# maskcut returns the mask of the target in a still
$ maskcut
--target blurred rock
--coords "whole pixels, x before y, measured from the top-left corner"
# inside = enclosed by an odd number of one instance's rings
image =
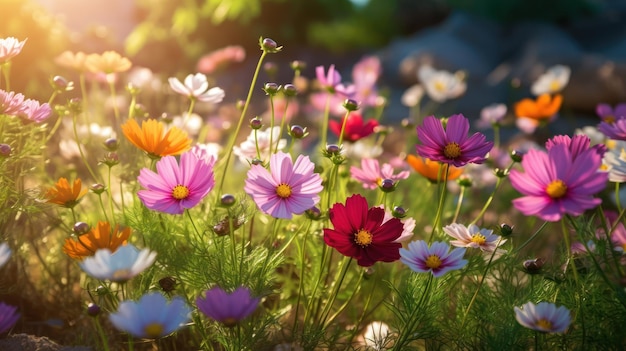
[[[93,349],[89,347],[70,347],[58,345],[58,344],[46,337],[40,337],[24,334],[12,334],[0,340],[0,350],[7,351],[85,351],[92,351]]]

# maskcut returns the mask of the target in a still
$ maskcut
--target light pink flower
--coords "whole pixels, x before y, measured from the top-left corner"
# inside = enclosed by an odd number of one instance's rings
[[[226,66],[232,62],[236,63],[244,61],[246,56],[245,50],[242,46],[236,45],[231,45],[214,51],[201,57],[197,63],[197,70],[202,73],[209,74],[213,73]]]
[[[405,217],[399,218],[403,226],[403,230],[401,234],[398,238],[393,241],[395,243],[402,243],[408,241],[413,237],[416,224],[416,220],[411,217]],[[392,219],[397,217],[394,217],[392,213],[386,209],[382,223],[383,224]],[[385,209],[384,205],[380,205],[379,208]]]
[[[27,39],[20,41],[14,37],[8,37],[0,40],[0,64],[7,62],[12,58],[18,55],[22,50],[24,46]]]
[[[407,179],[411,172],[404,170],[397,174],[394,174],[394,170],[392,166],[388,164],[383,164],[381,168],[377,159],[361,159],[361,169],[353,166],[350,169],[351,174],[354,179],[362,183],[364,188],[372,189],[376,189],[384,179],[389,179],[394,181],[394,183],[399,180]]]
[[[460,269],[469,262],[463,258],[466,248],[457,248],[450,251],[450,246],[444,242],[433,242],[430,247],[422,240],[410,242],[407,249],[400,248],[401,262],[407,265],[412,270],[419,273],[432,273],[434,277],[440,277],[446,273],[453,270]]]
[[[195,99],[203,102],[218,103],[222,101],[225,95],[224,90],[218,87],[209,88],[209,84],[206,76],[201,73],[196,73],[195,75],[190,74],[184,79],[184,84],[174,77],[170,77],[168,81],[172,90],[191,99]]]
[[[13,92],[7,92],[1,89],[0,90],[0,114],[12,115],[14,116],[22,112],[25,108],[23,104],[24,100],[24,96],[22,94]]]
[[[454,222],[453,224],[443,227],[445,233],[456,239],[451,241],[450,244],[457,247],[465,247],[478,248],[485,252],[492,252],[497,249],[497,247],[503,244],[506,240],[500,240],[500,236],[493,234],[493,231],[488,229],[482,229],[472,223],[469,227]],[[498,249],[499,254],[507,251]]]
[[[28,99],[22,103],[23,109],[17,115],[22,118],[28,121],[39,123],[43,122],[49,118],[52,114],[52,109],[47,102],[40,105],[39,101]]]

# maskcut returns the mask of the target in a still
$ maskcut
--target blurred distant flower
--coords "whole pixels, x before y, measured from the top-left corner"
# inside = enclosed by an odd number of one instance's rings
[[[325,92],[321,93],[319,92],[310,94],[310,102],[314,109],[318,111],[324,111],[328,103],[329,107],[329,113],[334,116],[344,116],[346,111],[343,105],[346,98],[342,95],[338,94],[329,94]]]
[[[287,139],[281,139],[280,136],[281,128],[276,126],[272,129],[269,128],[264,131],[258,130],[256,132],[256,141],[255,138],[255,131],[253,130],[246,140],[239,145],[234,147],[233,150],[234,154],[237,155],[242,163],[246,164],[251,160],[257,158],[257,146],[260,153],[260,160],[267,160],[271,152],[276,149],[280,150],[284,149],[287,143]],[[272,146],[270,149],[270,133],[272,133]]]
[[[154,91],[158,91],[162,85],[161,81],[155,73],[151,69],[144,67],[133,67],[126,76],[126,81],[130,84],[137,88],[142,89],[150,89]]]
[[[7,92],[1,89],[0,90],[0,114],[3,114],[15,116],[24,111],[25,107],[23,104],[24,100],[24,96],[22,94],[13,92]]]
[[[445,179],[445,168],[442,163],[418,156],[408,155],[406,161],[414,170],[432,182],[437,183]],[[463,169],[450,165],[448,168],[448,181],[457,179],[463,173]]]
[[[195,75],[190,74],[184,79],[184,84],[175,77],[170,77],[168,80],[171,88],[177,93],[192,99],[215,104],[221,102],[225,95],[224,90],[218,87],[209,88],[209,84],[206,76],[201,73],[196,73]]]
[[[106,74],[119,73],[127,71],[131,68],[132,64],[130,60],[122,56],[118,53],[114,51],[106,51],[101,54],[90,54],[85,57],[85,66],[91,73],[102,73]]]
[[[366,346],[366,350],[379,351],[390,349],[392,342],[392,332],[390,328],[386,323],[378,321],[374,321],[367,325],[364,331],[362,336],[360,337],[362,345]]]
[[[12,58],[18,55],[22,50],[27,40],[27,38],[20,42],[17,38],[13,37],[9,37],[5,38],[0,38],[0,64],[7,62]]]
[[[8,261],[12,254],[12,252],[8,244],[6,242],[1,244],[0,245],[0,267],[1,267]]]
[[[135,119],[130,119],[121,126],[123,132],[127,139],[134,145],[147,153],[152,157],[160,157],[172,155],[178,155],[189,149],[191,142],[186,133],[175,127],[171,127],[164,135],[164,125],[162,122],[152,119],[142,121],[141,129]]]
[[[178,128],[183,131],[193,136],[197,136],[201,129],[204,124],[204,121],[201,116],[195,113],[187,114],[185,111],[184,115],[178,115],[173,117],[172,120],[171,125]]]
[[[322,88],[331,93],[335,93],[335,87],[341,83],[341,76],[338,71],[336,71],[334,65],[330,65],[327,72],[324,70],[324,66],[316,66],[316,77],[318,81]]]
[[[620,116],[611,122],[603,121],[598,125],[598,130],[603,133],[606,137],[610,139],[626,141],[626,116]]]
[[[236,45],[231,45],[214,51],[201,57],[197,63],[197,71],[206,74],[213,73],[233,62],[237,63],[245,60],[246,54],[245,50],[242,46]]]
[[[460,269],[469,262],[463,258],[466,248],[456,248],[450,251],[450,246],[444,242],[433,242],[430,247],[423,239],[409,243],[407,249],[401,248],[400,253],[401,257],[400,260],[412,270],[419,273],[432,273],[435,278],[440,277],[450,271]]]
[[[232,293],[228,293],[217,286],[205,291],[204,296],[200,296],[196,298],[196,303],[198,310],[208,317],[213,319],[223,324],[227,327],[234,327],[242,320],[251,315],[257,308],[260,302],[260,298],[253,297],[249,289],[245,287],[236,288]]]
[[[604,164],[606,168],[605,171],[607,171],[609,176],[609,181],[619,183],[626,182],[626,145],[620,144],[619,147],[610,148],[608,152],[604,154]]]
[[[190,151],[196,155],[200,159],[212,165],[218,158],[219,154],[222,150],[222,146],[216,143],[208,143],[206,144],[197,144],[192,147]]]
[[[448,118],[444,129],[442,121],[433,116],[426,117],[422,125],[417,127],[418,138],[422,143],[416,146],[417,152],[422,157],[460,167],[468,163],[482,163],[486,160],[486,156],[493,146],[493,142],[487,141],[485,136],[480,133],[476,133],[469,137],[467,136],[469,129],[469,121],[461,114],[456,114]]]
[[[555,304],[547,302],[541,302],[536,305],[531,302],[529,302],[519,307],[514,307],[516,320],[523,326],[530,329],[542,332],[551,333],[564,333],[567,329],[571,322],[571,318],[570,311],[563,306],[557,308]]]
[[[622,103],[618,104],[613,108],[608,104],[601,103],[596,106],[596,112],[602,121],[610,124],[621,118],[626,118],[626,103]]]
[[[351,143],[345,143],[343,146],[343,153],[345,157],[350,159],[357,160],[365,158],[376,158],[380,156],[383,152],[383,148],[375,142],[375,140],[371,138],[364,139],[359,139],[358,141]]]
[[[356,194],[346,199],[346,204],[335,203],[329,211],[329,217],[334,229],[324,228],[324,240],[327,245],[334,248],[342,254],[356,259],[359,266],[368,267],[379,261],[386,262],[393,262],[400,258],[399,249],[403,246],[396,241],[403,233],[403,224],[397,217],[385,221],[385,210],[378,207],[369,208],[367,201],[363,196]]]
[[[453,74],[444,70],[436,70],[432,67],[428,65],[424,65],[419,68],[417,76],[428,96],[433,100],[437,102],[442,103],[448,100],[457,98],[465,93],[467,86],[463,79],[463,73],[459,71]]]
[[[354,65],[352,72],[352,80],[353,78],[355,92],[352,98],[364,106],[376,106],[377,104],[378,93],[377,92],[376,83],[381,74],[382,69],[380,59],[375,56],[366,56]]]
[[[373,133],[375,128],[379,125],[377,121],[373,119],[369,119],[366,123],[362,118],[361,114],[353,112],[348,115],[344,132],[344,136],[343,140],[353,142],[366,137]],[[335,135],[339,136],[341,132],[343,120],[341,122],[333,120],[329,120],[329,128]]]
[[[623,253],[621,254],[626,254],[626,228],[623,223],[618,223],[614,231],[611,232],[610,239],[614,250]]]
[[[48,103],[39,104],[41,103],[35,100],[27,99],[22,103],[23,109],[16,115],[26,120],[31,122],[40,123],[46,121],[52,114],[52,109]]]
[[[140,251],[132,244],[128,244],[120,247],[113,253],[107,248],[97,250],[93,256],[87,257],[78,265],[91,277],[101,280],[108,280],[116,282],[126,282],[141,273],[153,264],[156,258],[156,252],[151,251],[147,248]]]
[[[187,152],[180,155],[180,165],[174,156],[165,156],[156,163],[157,174],[148,168],[141,169],[138,182],[145,189],[137,191],[137,195],[148,209],[171,214],[182,214],[185,209],[193,208],[211,191],[215,183],[213,170],[214,160],[200,159],[195,153]]]
[[[491,128],[495,125],[499,124],[504,118],[507,112],[507,106],[504,104],[493,104],[483,108],[481,111],[481,116],[477,123],[477,127],[483,129]]]
[[[71,186],[66,178],[60,177],[54,187],[48,189],[44,197],[47,202],[56,204],[68,208],[72,208],[77,205],[80,199],[87,193],[88,189],[82,189],[82,184],[80,179],[76,178]]]
[[[447,226],[443,227],[445,233],[456,239],[451,241],[450,244],[457,247],[466,247],[477,248],[485,252],[489,252],[490,253],[497,249],[499,253],[503,253],[507,250],[498,249],[498,247],[506,242],[506,239],[500,241],[500,236],[493,234],[492,230],[481,228],[473,224],[468,227],[458,223],[454,223]]]
[[[399,180],[408,178],[410,172],[406,171],[402,171],[398,174],[394,174],[394,170],[392,166],[386,163],[381,166],[379,165],[379,161],[375,159],[369,159],[365,158],[361,160],[361,169],[353,166],[350,169],[351,176],[356,180],[362,183],[364,188],[372,189],[377,189],[381,184],[384,179],[389,179],[394,181],[394,183]]]
[[[117,311],[110,314],[109,319],[115,328],[119,330],[124,331],[137,338],[156,339],[170,334],[187,324],[190,320],[191,309],[186,304],[182,298],[178,297],[173,298],[170,303],[162,294],[153,291],[142,296],[138,302],[130,301],[124,301],[119,304]]]
[[[569,82],[571,71],[569,67],[562,65],[556,65],[551,67],[534,82],[531,87],[531,93],[536,96],[544,94],[553,94],[562,91]]]
[[[558,94],[552,96],[549,94],[542,94],[535,100],[528,98],[523,99],[515,104],[514,107],[515,114],[517,118],[516,123],[519,129],[527,133],[533,133],[536,128],[541,124],[547,123],[555,119],[556,115],[560,108],[562,103],[562,96]]]
[[[407,89],[402,95],[401,100],[402,104],[408,107],[413,107],[418,105],[421,101],[424,94],[424,88],[419,84],[415,84]]]
[[[602,161],[602,156],[594,149],[588,149],[582,152],[575,158],[567,145],[560,143],[552,146],[547,152],[531,149],[523,157],[521,164],[525,174],[516,169],[512,170],[509,176],[512,186],[519,192],[525,196],[512,200],[513,205],[526,216],[537,216],[546,221],[559,221],[564,214],[579,215],[588,209],[594,208],[601,203],[601,199],[592,196],[605,188],[608,178],[607,174],[599,171]]]
[[[75,238],[67,238],[63,247],[63,251],[69,256],[74,259],[81,260],[88,256],[92,256],[100,249],[108,249],[113,253],[121,246],[126,244],[131,232],[131,228],[126,228],[119,232],[119,224],[111,232],[111,226],[108,222],[100,221],[97,225],[93,227],[85,234],[80,235]]]
[[[269,163],[269,171],[261,165],[252,165],[247,175],[244,189],[253,199],[261,211],[275,218],[291,219],[294,214],[300,214],[317,204],[320,199],[319,193],[323,190],[321,177],[314,170],[315,165],[310,161],[308,156],[299,155],[294,164],[289,153],[279,152],[271,155]]]
[[[0,302],[0,334],[4,333],[12,328],[20,317],[20,315],[17,311],[17,307],[5,304],[4,302]]]
[[[79,72],[84,72],[88,70],[88,68],[86,64],[86,60],[87,56],[84,52],[78,52],[74,53],[70,51],[66,51],[61,54],[55,58],[55,63],[63,67],[69,68],[75,70]]]
[[[575,130],[575,134],[585,135],[586,136],[591,140],[591,144],[595,145],[597,144],[604,143],[605,139],[605,135],[600,132],[595,126],[585,126],[583,127]]]

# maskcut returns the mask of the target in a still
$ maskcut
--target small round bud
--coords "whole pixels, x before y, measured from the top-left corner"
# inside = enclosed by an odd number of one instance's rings
[[[522,265],[523,265],[524,270],[529,274],[536,274],[540,272],[545,263],[544,259],[542,258],[537,258],[533,259],[525,260]]]
[[[465,175],[461,175],[457,180],[457,183],[462,187],[471,187],[473,184],[472,180],[469,176]]]
[[[120,162],[118,154],[115,152],[107,152],[105,156],[100,162],[101,163],[106,165],[110,167],[112,167],[116,165]]]
[[[396,218],[404,218],[406,215],[406,210],[402,207],[398,206],[395,206],[392,211],[392,215]]]
[[[169,114],[165,112],[163,112],[160,117],[160,118],[164,123],[168,124],[172,122],[173,121],[173,117]]]
[[[401,125],[403,128],[413,130],[411,129],[415,128],[415,124],[413,122],[410,118],[405,118],[401,120]]]
[[[164,292],[168,292],[168,293],[176,289],[177,282],[176,278],[169,276],[163,278],[158,281],[159,285]]]
[[[293,97],[297,95],[297,91],[296,87],[292,84],[285,84],[283,88],[283,93],[288,97]]]
[[[322,214],[320,209],[317,207],[313,207],[305,211],[306,216],[310,219],[313,220],[318,220],[320,219]]]
[[[102,194],[106,189],[106,188],[103,184],[97,183],[90,185],[90,190],[95,193],[98,194]]]
[[[301,71],[305,69],[306,67],[306,63],[302,61],[298,60],[295,60],[290,63],[290,67],[295,71]]]
[[[230,194],[225,194],[221,196],[220,201],[221,205],[225,207],[230,207],[236,203],[236,199],[234,195]]]
[[[100,306],[94,303],[89,303],[87,307],[87,314],[92,317],[95,317],[99,315],[101,311],[101,310]]]
[[[68,103],[68,107],[69,111],[76,114],[82,112],[82,100],[79,98],[71,98]]]
[[[330,144],[326,146],[326,152],[331,155],[337,155],[340,153],[341,149],[338,145],[334,144]]]
[[[354,111],[359,109],[359,106],[358,102],[352,99],[345,99],[342,105],[347,111]]]
[[[265,84],[263,89],[266,93],[268,95],[273,96],[279,91],[280,87],[278,84],[271,82],[269,82]]]
[[[273,62],[266,62],[265,64],[264,62],[263,68],[267,75],[271,77],[274,77],[278,71],[278,65]]]
[[[500,233],[503,237],[510,236],[513,232],[513,227],[505,223],[502,223],[500,226]]]
[[[237,100],[236,104],[236,108],[241,111],[244,109],[245,105],[245,101],[243,100]]]
[[[11,155],[12,149],[10,145],[2,143],[1,145],[0,143],[0,157],[8,157]]]
[[[83,222],[76,222],[73,227],[73,230],[75,234],[80,236],[81,235],[88,233],[90,231],[90,227],[87,223]]]
[[[119,143],[116,138],[109,138],[105,140],[104,145],[109,151],[115,151],[118,149],[119,145]]]
[[[253,130],[257,130],[263,127],[262,119],[260,117],[256,116],[250,120],[250,126]]]
[[[504,178],[510,173],[505,169],[501,169],[498,168],[494,169],[494,174],[499,178]]]
[[[295,139],[302,139],[307,134],[306,129],[298,125],[292,125],[290,129],[290,135]]]
[[[54,88],[60,91],[65,91],[67,88],[69,83],[68,82],[64,77],[60,76],[54,76],[52,79],[53,88]]]
[[[363,278],[367,280],[368,279],[375,274],[375,269],[371,267],[368,267],[363,270]]]
[[[510,156],[513,161],[518,163],[522,161],[523,157],[523,153],[517,150],[513,150],[512,152],[511,150]]]
[[[278,47],[277,43],[273,40],[269,38],[265,38],[263,39],[262,39],[260,44],[261,48],[261,50],[265,51],[269,53],[275,53],[279,51],[280,51],[281,47]]]
[[[134,96],[136,96],[141,91],[140,87],[137,86],[131,82],[129,82],[126,86],[126,91],[130,94]]]
[[[396,184],[393,180],[389,179],[384,179],[380,182],[379,187],[383,192],[391,192],[395,190]]]

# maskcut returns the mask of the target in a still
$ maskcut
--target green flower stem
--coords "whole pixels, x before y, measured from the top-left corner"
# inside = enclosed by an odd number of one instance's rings
[[[326,320],[324,324],[324,329],[328,328],[339,315],[346,308],[361,289],[361,283],[363,279],[364,274],[359,274],[359,277],[355,285],[356,286],[352,291],[350,295],[343,304],[339,307],[335,313]],[[371,293],[368,298],[367,303],[365,309],[369,304],[370,299],[371,301]]]
[[[111,213],[111,217],[115,223],[116,224],[118,223],[117,222],[115,218],[115,214],[114,209],[112,192],[111,187],[112,189],[112,183],[111,178],[112,168],[110,165],[108,168],[108,183],[106,188],[108,193],[109,205]]]
[[[128,117],[129,119],[133,119],[135,115],[135,111],[137,96],[137,94],[133,93],[131,93],[131,100],[129,106],[128,113]]]
[[[464,195],[466,188],[465,186],[461,186],[459,197],[457,201],[457,205],[455,211],[454,217],[453,218],[452,223],[456,223],[457,220],[460,213],[460,212],[464,198]]]
[[[349,109],[346,113],[342,122],[342,126],[341,131],[339,137],[338,145],[340,145],[342,144],[345,131],[345,129],[349,115],[350,115],[350,111]]]
[[[270,156],[272,154],[273,142],[273,130],[275,122],[275,111],[274,106],[273,95],[269,95],[270,107],[270,127],[269,132],[270,130],[269,141],[270,139],[269,148],[269,152]],[[280,133],[279,135],[279,140],[280,138]]]
[[[75,138],[80,155],[83,162],[91,175],[95,181],[98,181],[98,178],[92,169],[87,160],[81,146],[80,139],[78,135],[77,128],[77,115],[75,112],[73,115],[73,129]]]
[[[83,112],[85,115],[86,122],[87,120],[88,122],[89,110],[88,97],[87,93],[86,84],[85,72],[81,72],[79,78],[81,93],[82,98]]]
[[[58,116],[58,117],[50,132],[44,141],[44,144],[47,144],[54,135],[60,126],[60,125],[62,121],[62,116]],[[0,135],[1,137],[1,133]]]
[[[499,148],[500,144],[500,125],[497,123],[495,123],[491,126],[493,127],[494,135],[494,148],[497,149]]]
[[[620,198],[619,193],[620,184],[619,182],[615,182],[615,189],[614,191],[615,201],[617,208],[618,212],[621,212],[622,210]]]
[[[532,234],[530,238],[527,240],[520,246],[513,251],[514,254],[517,254],[519,252],[531,242],[547,225],[547,224],[551,222],[545,221],[537,230],[536,232]]]
[[[321,128],[322,132],[321,137],[320,147],[324,149],[326,148],[327,141],[328,125],[329,121],[330,109],[331,94],[329,92],[327,98],[327,99],[324,111]]]
[[[116,127],[119,127],[121,124],[119,111],[117,106],[117,102],[115,86],[113,81],[108,79],[107,80],[109,84],[109,85],[111,97],[113,101],[112,104],[116,123]]]
[[[1,70],[4,77],[5,83],[5,89],[3,89],[7,92],[10,92],[10,73],[11,63],[10,61],[0,64],[0,66]]]
[[[262,66],[262,62],[267,54],[267,51],[263,51],[257,64],[253,77],[246,100],[235,131],[231,136],[227,149],[228,150],[226,159],[224,165],[224,170],[221,179],[217,194],[218,194],[218,200],[222,193],[224,182],[226,178],[230,161],[232,154],[234,145],[236,141],[242,125],[245,116],[247,112],[257,79]]]
[[[335,280],[334,288],[321,314],[320,325],[327,326],[326,323],[329,314],[335,301],[341,287],[343,283],[349,267],[353,259],[352,257],[345,257],[342,261],[342,268]]]
[[[56,90],[54,90],[49,99],[48,102],[49,105],[53,105],[52,104],[54,100],[58,94],[58,91]]]
[[[108,341],[97,316],[96,316],[92,319],[94,319],[97,331],[99,336],[102,343],[103,350],[108,351],[109,351]]]
[[[497,177],[496,185],[495,185],[494,189],[478,215],[470,224],[476,224],[479,219],[483,216],[493,200],[497,191],[498,191],[502,184],[502,177]],[[506,174],[508,174],[511,168],[512,168],[515,163],[513,162],[508,166],[504,172]]]
[[[304,231],[302,243],[301,243],[299,252],[301,260],[300,274],[300,278],[298,288],[298,293],[295,306],[294,322],[292,328],[292,335],[296,334],[298,323],[298,319],[300,303],[302,297],[304,293],[304,280],[306,265],[306,245],[308,237],[310,232],[310,228],[313,221],[308,219],[308,225],[305,231]]]
[[[566,248],[567,256],[567,266],[571,266],[571,269],[573,273],[575,282],[578,287],[579,283],[579,279],[578,274],[572,254],[571,249],[570,236],[565,222],[565,218],[562,218],[561,223],[561,227]]]
[[[423,293],[420,299],[415,307],[415,310],[410,313],[408,321],[404,325],[400,332],[398,340],[394,344],[392,351],[401,351],[405,350],[404,346],[406,346],[408,337],[411,332],[415,327],[415,325],[421,316],[420,310],[423,305],[428,301],[430,294],[431,286],[432,288],[433,275],[428,272],[428,279]]]
[[[192,96],[191,98],[190,96],[190,104],[187,112],[184,119],[183,118],[182,128],[186,128],[185,127],[191,117],[196,102],[196,98]],[[198,142],[203,142],[201,141],[200,141]]]
[[[285,120],[287,117],[287,111],[289,104],[289,99],[287,99],[285,103],[285,107],[283,115],[281,120],[279,134],[279,141],[281,136],[284,128]],[[276,153],[278,152],[278,148],[279,142],[277,142],[276,145],[274,153]]]
[[[438,205],[435,219],[431,233],[428,243],[432,243],[436,232],[440,224],[447,193],[447,185],[449,170],[449,164],[445,164],[445,171],[444,182],[440,183],[440,192],[439,201]]]
[[[106,209],[103,201],[102,198],[101,194],[98,194],[99,203],[104,215],[106,221],[110,223]]]

